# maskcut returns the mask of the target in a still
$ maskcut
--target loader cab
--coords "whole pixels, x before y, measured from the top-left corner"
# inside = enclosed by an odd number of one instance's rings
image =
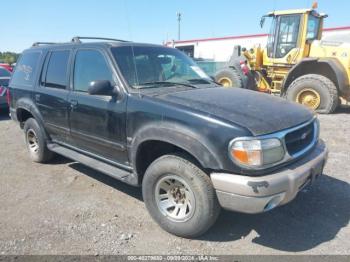
[[[271,26],[264,55],[264,65],[268,66],[272,65],[291,66],[309,55],[310,46],[313,40],[317,40],[321,39],[323,19],[326,15],[319,14],[313,9],[299,9],[301,10],[278,11],[272,12],[263,17],[261,23],[262,27],[266,18],[271,18]]]

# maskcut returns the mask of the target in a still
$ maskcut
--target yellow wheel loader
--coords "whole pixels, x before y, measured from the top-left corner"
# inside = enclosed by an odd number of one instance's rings
[[[318,13],[314,8],[306,9],[282,11],[274,11],[262,17],[260,24],[263,25],[266,18],[272,18],[272,25],[268,38],[266,48],[263,49],[259,46],[249,50],[235,46],[235,51],[226,67],[215,74],[216,81],[226,87],[239,87],[253,89],[282,96],[289,100],[300,103],[320,113],[332,113],[341,102],[341,96],[345,101],[350,101],[350,87],[349,83],[350,73],[350,43],[326,41],[321,40],[324,19],[328,15]]]

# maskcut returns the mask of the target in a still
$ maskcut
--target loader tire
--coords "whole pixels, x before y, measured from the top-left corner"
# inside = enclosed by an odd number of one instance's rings
[[[315,74],[308,74],[298,78],[291,83],[287,90],[286,95],[287,100],[293,101],[302,104],[315,111],[321,114],[329,114],[334,112],[338,105],[339,101],[338,91],[335,85],[331,80],[324,76]]]
[[[215,81],[223,86],[223,87],[230,88],[234,87],[243,88],[243,82],[241,77],[237,70],[233,68],[229,68],[219,71],[215,76]]]

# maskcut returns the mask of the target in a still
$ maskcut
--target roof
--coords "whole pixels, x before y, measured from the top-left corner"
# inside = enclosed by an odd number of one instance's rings
[[[43,43],[39,45],[35,45],[28,49],[26,50],[45,49],[51,49],[70,48],[78,46],[91,47],[100,47],[105,48],[121,46],[148,46],[159,47],[163,47],[165,46],[155,44],[141,43],[133,42],[129,42],[123,41],[125,42],[109,41],[101,41],[99,42],[76,42],[56,43],[47,43],[43,42]]]
[[[297,14],[301,14],[310,12],[314,10],[314,9],[309,8],[307,9],[294,9],[288,10],[274,11],[267,14],[270,15],[276,15],[274,16],[280,15]]]

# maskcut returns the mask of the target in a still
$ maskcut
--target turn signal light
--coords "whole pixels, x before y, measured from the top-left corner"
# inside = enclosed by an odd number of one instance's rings
[[[280,140],[276,138],[263,139],[259,139],[253,138],[252,139],[246,138],[239,138],[234,140],[230,144],[229,149],[229,153],[232,160],[239,165],[247,167],[261,167],[266,165],[270,165],[278,162],[282,160],[285,154],[284,149]]]

